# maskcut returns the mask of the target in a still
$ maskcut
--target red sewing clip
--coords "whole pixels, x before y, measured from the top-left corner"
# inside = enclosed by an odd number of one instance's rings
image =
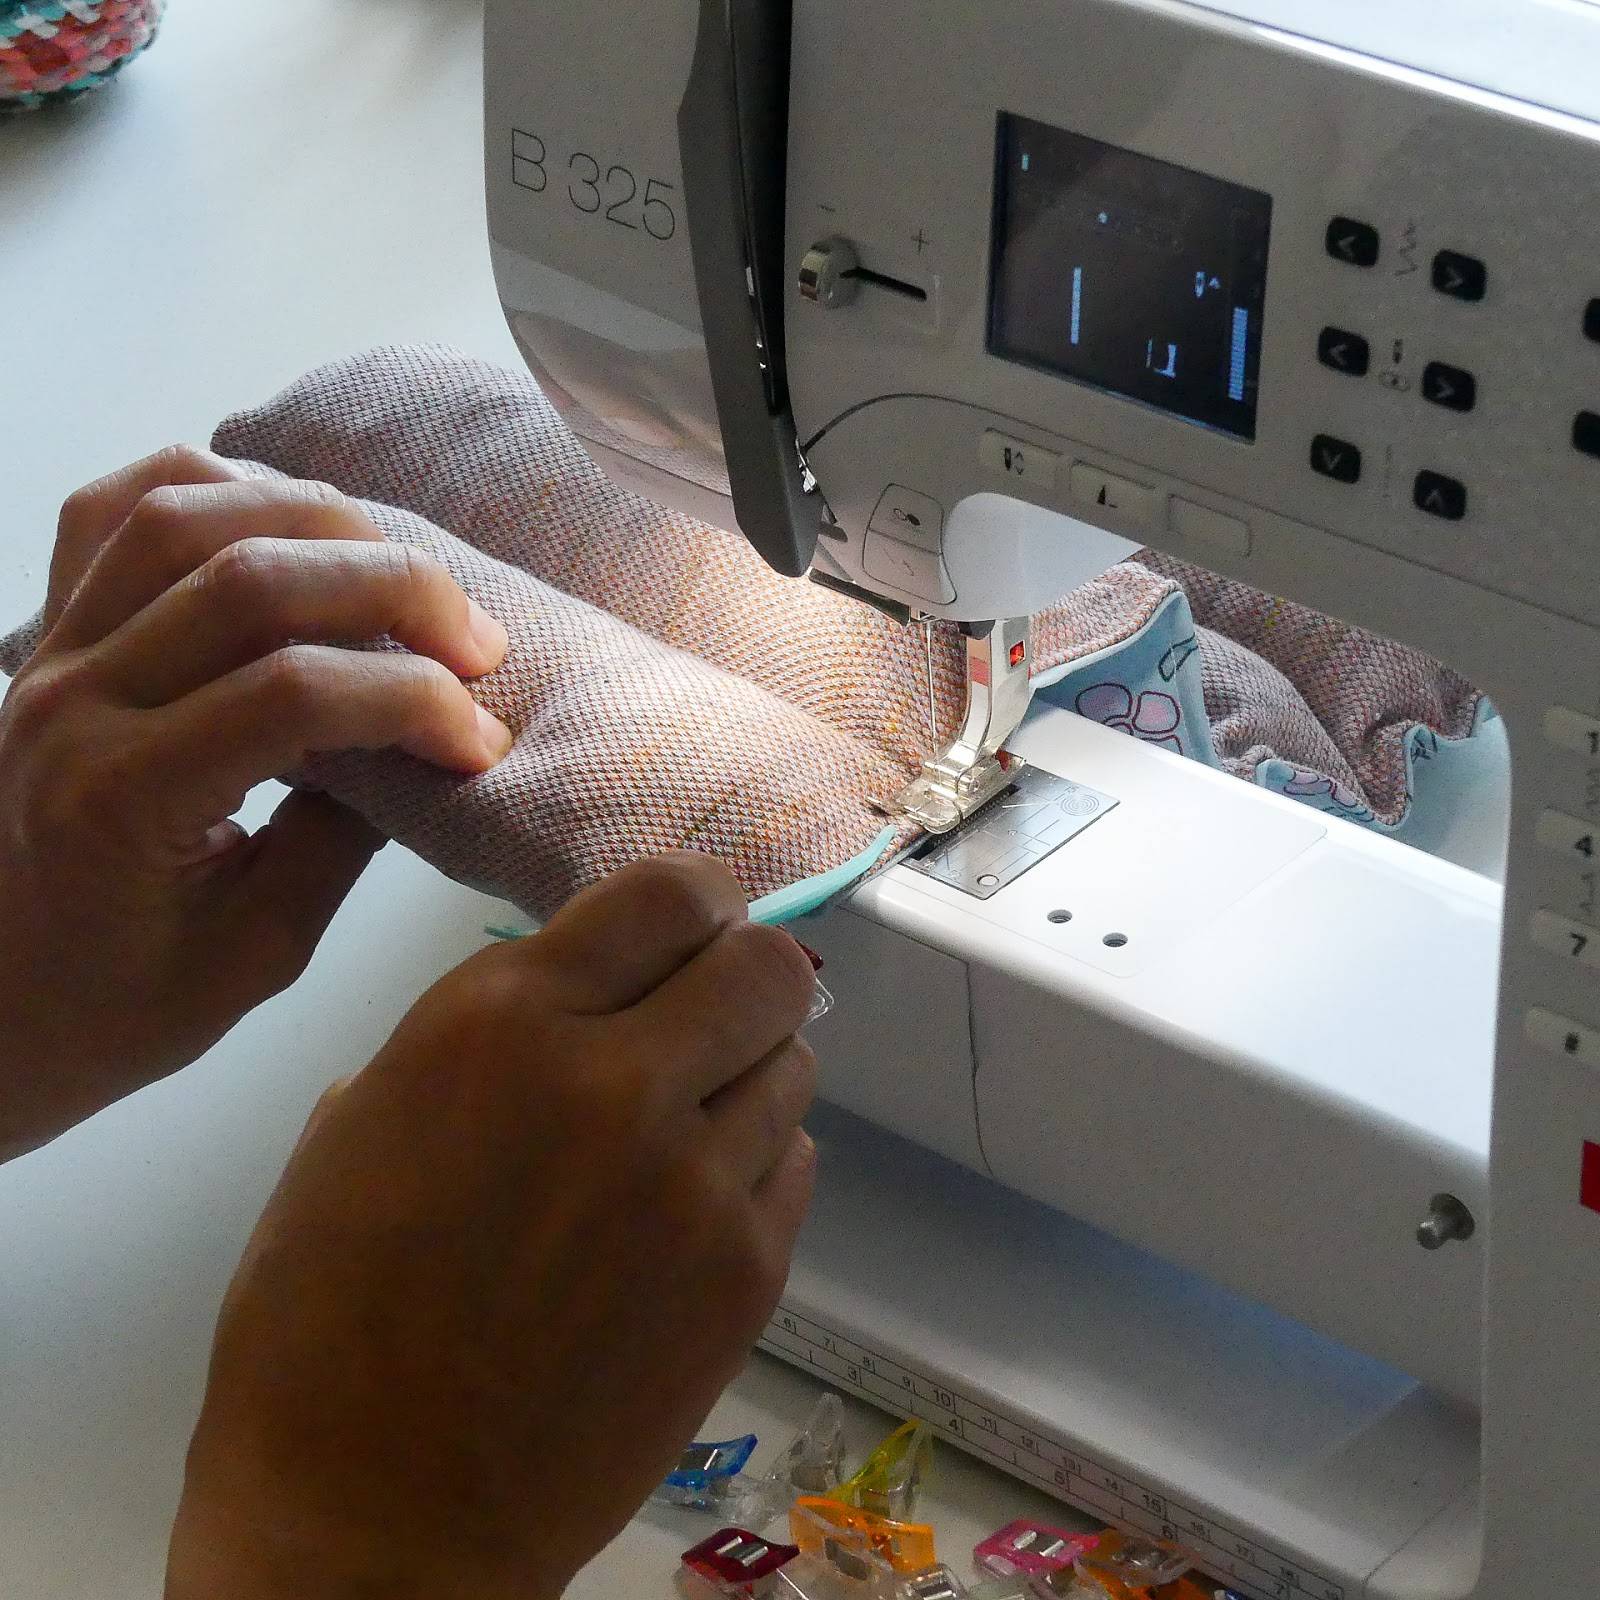
[[[797,1546],[774,1543],[744,1529],[729,1527],[718,1531],[683,1554],[683,1566],[706,1583],[714,1594],[746,1600],[758,1600],[773,1593],[771,1580],[777,1571],[800,1553]]]
[[[812,1004],[805,1020],[807,1024],[815,1021],[832,1009],[834,1002],[831,994],[818,978],[816,982]],[[823,959],[818,954],[803,943],[797,940],[801,948],[811,963],[814,973],[820,973],[823,966]]]

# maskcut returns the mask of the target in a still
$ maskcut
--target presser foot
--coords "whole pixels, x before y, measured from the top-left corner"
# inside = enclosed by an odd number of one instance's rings
[[[960,733],[943,751],[923,762],[921,773],[882,808],[889,815],[906,817],[933,835],[954,830],[1013,783],[1024,764],[1001,748],[1021,723],[1031,699],[1030,618],[1022,617],[962,626],[966,650],[967,705]]]
[[[933,835],[951,832],[1006,789],[1025,766],[1019,759],[1005,756],[989,757],[974,765],[961,766],[959,745],[954,745],[943,754],[924,763],[922,773],[897,794],[885,807],[889,814],[906,817]]]

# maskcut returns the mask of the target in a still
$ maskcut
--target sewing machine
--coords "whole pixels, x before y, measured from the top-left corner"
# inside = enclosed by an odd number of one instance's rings
[[[767,1346],[887,1405],[935,1419],[952,1440],[1113,1521],[1174,1534],[1231,1587],[1258,1600],[1572,1600],[1600,1589],[1600,1487],[1591,1452],[1600,1387],[1600,941],[1592,852],[1600,817],[1600,269],[1600,11],[1575,0],[1245,0],[1207,7],[1170,0],[656,1],[631,8],[489,0],[486,174],[495,269],[511,329],[596,459],[627,487],[746,534],[770,562],[901,614],[967,625],[968,721],[897,803],[932,828],[971,839],[1009,775],[999,751],[1099,796],[1094,823],[1018,875],[891,867],[807,926],[840,1004],[816,1031],[827,1099],[866,1120],[823,1113],[821,1194]],[[1028,699],[1028,613],[1145,543],[1423,649],[1472,679],[1506,717],[1515,770],[1503,877],[1423,853]]]

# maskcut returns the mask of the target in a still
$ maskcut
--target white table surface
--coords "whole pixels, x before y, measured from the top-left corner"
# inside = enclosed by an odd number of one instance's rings
[[[266,396],[309,366],[384,341],[446,340],[473,354],[515,363],[487,266],[479,183],[479,0],[172,0],[163,39],[110,90],[67,111],[0,126],[0,626],[33,609],[41,593],[58,503],[75,484],[172,440],[203,440],[223,413]],[[365,1061],[422,987],[484,942],[483,925],[502,911],[392,847],[373,866],[298,988],[251,1018],[203,1062],[0,1172],[0,1596],[5,1600],[153,1600],[159,1593],[165,1540],[202,1379],[214,1309],[248,1231],[305,1115],[324,1084]],[[709,1529],[690,1515],[647,1512],[573,1586],[572,1600],[671,1594],[677,1552]],[[981,1533],[1050,1502],[942,1448],[942,1474],[926,1508],[956,1563]],[[774,1448],[802,1419],[817,1388],[807,1377],[757,1356],[707,1424],[719,1437],[752,1429]],[[850,1431],[859,1450],[888,1426],[884,1417],[852,1405]]]

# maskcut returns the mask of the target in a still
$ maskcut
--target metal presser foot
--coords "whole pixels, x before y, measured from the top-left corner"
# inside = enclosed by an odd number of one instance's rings
[[[1017,758],[1001,758],[1002,747],[1022,721],[1031,700],[1030,617],[962,625],[966,649],[967,703],[963,725],[957,737],[941,752],[925,761],[920,774],[884,808],[891,814],[908,816],[931,834],[949,833],[1006,788],[1023,768]]]

